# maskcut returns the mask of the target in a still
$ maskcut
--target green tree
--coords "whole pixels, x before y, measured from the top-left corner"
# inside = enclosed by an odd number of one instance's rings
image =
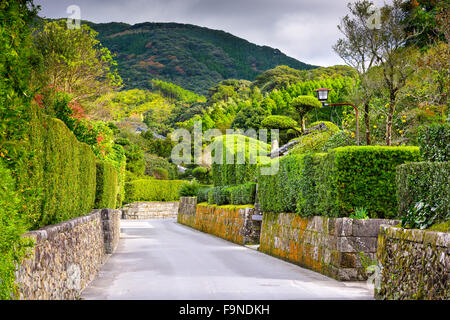
[[[261,127],[261,122],[269,115],[268,111],[261,107],[255,102],[251,104],[247,104],[238,112],[231,125],[232,128],[236,129],[240,129],[245,131],[251,128],[257,130]]]
[[[72,94],[75,101],[86,101],[121,86],[122,82],[120,77],[116,72],[114,68],[116,64],[108,48],[102,46],[98,40],[96,40],[97,33],[86,25],[82,24],[80,29],[68,29],[65,20],[47,22],[35,33],[35,44],[37,49],[42,57],[45,74],[34,74],[44,87],[51,87]]]
[[[309,96],[299,96],[292,100],[291,105],[297,112],[297,114],[301,122],[302,130],[303,131],[305,131],[305,120],[304,118],[307,113],[315,108],[321,108],[322,104],[315,97]]]

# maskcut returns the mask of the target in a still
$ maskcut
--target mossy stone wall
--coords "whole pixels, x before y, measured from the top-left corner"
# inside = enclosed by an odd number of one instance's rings
[[[260,251],[280,258],[342,281],[367,280],[366,268],[361,261],[361,253],[367,260],[375,260],[377,244],[377,239],[381,224],[396,224],[400,221],[381,219],[367,219],[331,218],[319,216],[309,217],[302,217],[292,213],[264,213],[261,230]]]
[[[446,300],[450,299],[450,281],[449,277],[450,265],[450,233],[429,231],[414,229],[406,229],[389,226],[382,226],[378,241],[377,258],[381,269],[377,281],[380,286],[375,288],[375,298],[380,299],[411,300],[411,299],[430,300],[439,299]]]

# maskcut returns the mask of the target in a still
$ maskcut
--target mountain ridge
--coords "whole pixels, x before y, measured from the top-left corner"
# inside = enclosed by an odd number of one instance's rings
[[[318,67],[297,60],[288,56],[277,49],[265,45],[261,46],[222,30],[217,30],[189,24],[170,22],[148,22],[138,23],[133,25],[121,22],[97,23],[81,21],[99,33],[98,38],[104,46],[109,48],[115,54],[119,73],[124,80],[125,89],[139,88],[144,89],[151,89],[150,80],[157,79],[173,83],[200,94],[206,94],[209,88],[226,79],[241,79],[253,81],[260,74],[279,65],[285,65],[300,70],[310,70]]]

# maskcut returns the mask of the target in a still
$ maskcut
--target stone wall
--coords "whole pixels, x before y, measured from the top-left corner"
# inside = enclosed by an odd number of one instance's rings
[[[175,218],[177,217],[179,202],[137,202],[125,205],[122,209],[122,219],[160,219]]]
[[[237,206],[231,205],[223,206],[209,205],[205,203],[197,204],[197,198],[184,197],[180,199],[180,203],[177,221],[180,223],[238,244],[254,244],[259,243],[260,229],[261,221],[254,221],[251,217],[255,214],[253,206]]]
[[[450,266],[450,233],[436,232],[412,229],[405,229],[387,226],[382,226],[378,242],[378,249],[377,254],[380,270],[377,278],[375,290],[375,298],[380,299],[450,299],[450,282],[449,278]]]
[[[112,253],[118,244],[120,232],[120,210],[103,209],[95,211],[88,215],[76,218],[54,225],[48,226],[38,230],[29,232],[22,236],[34,239],[35,245],[16,273],[16,282],[19,288],[20,299],[32,300],[51,299],[77,299],[82,291],[96,276],[100,268],[106,260],[109,253]]]
[[[359,219],[318,217],[320,216],[306,218],[290,213],[275,214],[271,213],[264,213],[261,230],[260,251],[286,260],[336,279],[342,281],[367,280],[365,268],[361,260],[361,255],[368,260],[376,260],[377,239],[381,224],[397,225],[400,221],[380,219]]]

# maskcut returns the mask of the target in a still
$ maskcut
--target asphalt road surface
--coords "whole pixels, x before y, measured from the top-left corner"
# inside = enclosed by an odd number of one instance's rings
[[[167,220],[121,220],[121,237],[118,248],[101,269],[98,276],[82,293],[81,299],[165,299],[169,300],[186,299],[226,300],[231,299],[239,300],[316,299],[373,299],[373,293],[364,282],[340,282],[314,272],[243,246],[238,245],[179,224],[173,219]]]

